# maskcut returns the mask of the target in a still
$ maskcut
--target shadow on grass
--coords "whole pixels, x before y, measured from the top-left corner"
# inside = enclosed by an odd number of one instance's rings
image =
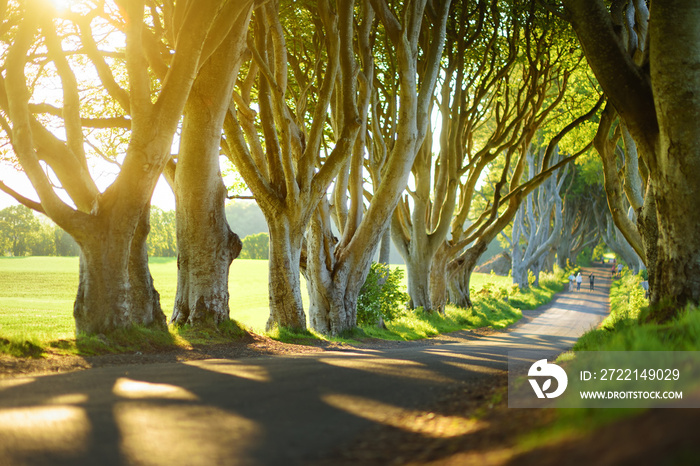
[[[146,327],[137,325],[105,334],[91,335],[82,334],[77,337],[74,344],[78,354],[85,356],[132,352],[155,352],[166,351],[178,348],[191,348],[196,345],[216,344],[227,343],[238,340],[249,334],[238,322],[231,320],[218,325],[208,324],[193,326],[171,327],[167,329]],[[62,340],[59,347],[69,349],[72,341]]]
[[[4,338],[0,338],[0,353],[2,353],[17,357],[38,359],[44,356],[45,352],[44,348],[28,340],[12,340]]]

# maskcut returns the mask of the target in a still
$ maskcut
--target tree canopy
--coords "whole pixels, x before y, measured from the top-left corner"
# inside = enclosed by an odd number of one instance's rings
[[[80,281],[75,307],[77,330],[97,333],[135,324],[164,325],[164,316],[147,266],[147,255],[178,255],[178,289],[173,324],[219,324],[228,320],[228,268],[244,246],[240,238],[264,231],[269,233],[270,317],[267,325],[306,329],[300,275],[305,274],[310,299],[309,324],[320,332],[337,334],[357,326],[357,299],[382,239],[391,237],[407,265],[411,306],[442,312],[447,302],[469,307],[469,277],[485,249],[499,234],[508,237],[514,251],[527,243],[520,267],[537,271],[555,255],[561,264],[601,238],[639,257],[649,268],[654,304],[670,298],[669,315],[686,302],[699,302],[700,242],[687,240],[698,229],[698,181],[692,177],[700,152],[700,132],[693,125],[698,82],[695,50],[682,57],[683,43],[697,43],[700,18],[691,0],[639,1],[565,0],[563,4],[533,0],[500,1],[288,0],[125,1],[75,2],[63,9],[48,1],[0,1],[0,122],[3,160],[24,170],[37,194],[17,192],[0,179],[0,189],[25,206],[45,214],[77,241],[81,254]],[[265,226],[238,206],[225,208],[231,191],[222,177],[222,158],[234,166],[243,184],[232,191],[250,193],[264,216]],[[27,212],[18,210],[2,220],[4,251],[27,254],[30,240],[10,219]],[[177,197],[175,214],[150,208],[149,200],[162,173]],[[107,184],[99,177],[106,163],[114,173]],[[247,240],[262,256],[262,235]],[[45,251],[57,254],[57,240]]]

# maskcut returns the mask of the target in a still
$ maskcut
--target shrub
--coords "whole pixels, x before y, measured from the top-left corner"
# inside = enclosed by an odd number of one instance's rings
[[[378,322],[380,318],[387,320],[391,320],[397,316],[404,307],[409,298],[407,294],[402,288],[403,271],[398,268],[392,269],[386,264],[373,263],[358,297],[357,310],[357,319],[358,325],[372,325]]]
[[[242,249],[239,258],[244,259],[258,259],[269,260],[269,234],[264,232],[262,233],[254,234],[245,236],[242,241]]]

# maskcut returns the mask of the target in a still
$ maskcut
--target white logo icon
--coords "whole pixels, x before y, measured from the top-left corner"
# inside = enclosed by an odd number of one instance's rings
[[[561,395],[567,387],[568,379],[566,372],[562,368],[555,364],[551,363],[547,363],[547,359],[542,359],[535,362],[530,368],[528,372],[528,376],[543,377],[551,377],[546,379],[541,387],[536,379],[528,379],[538,398],[555,398]],[[551,387],[552,377],[557,380],[557,389],[549,394],[547,390]]]

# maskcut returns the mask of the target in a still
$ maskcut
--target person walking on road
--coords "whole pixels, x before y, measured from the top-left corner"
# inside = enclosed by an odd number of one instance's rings
[[[569,280],[569,291],[573,291],[575,279],[576,278],[572,272],[569,276],[568,278]]]
[[[591,273],[589,276],[590,291],[593,291],[594,289],[594,284],[595,276]]]
[[[577,289],[577,291],[580,291],[581,284],[582,282],[582,276],[580,272],[579,272],[576,277]]]

